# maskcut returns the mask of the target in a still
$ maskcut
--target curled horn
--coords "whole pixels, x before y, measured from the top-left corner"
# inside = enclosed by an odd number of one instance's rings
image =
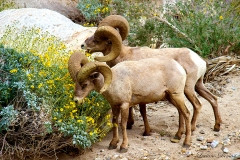
[[[88,63],[88,60],[86,56],[85,55],[85,54],[78,52],[76,52],[72,54],[69,59],[68,64],[68,70],[73,81],[76,82],[76,77],[78,72],[81,68],[81,67],[87,63]]]
[[[80,69],[77,76],[77,82],[80,83],[81,83],[89,77],[91,73],[96,72],[100,72],[104,77],[104,84],[100,91],[100,94],[107,90],[110,85],[112,81],[112,72],[109,66],[103,63],[99,62],[89,62]]]
[[[110,61],[117,58],[120,53],[121,51],[122,53],[122,40],[120,35],[117,30],[110,26],[100,26],[95,32],[94,37],[97,37],[103,39],[105,38],[110,39],[111,43],[112,41],[112,47],[111,51],[108,55],[101,57],[95,57],[95,60],[102,62],[105,62]]]
[[[105,18],[99,23],[98,27],[105,26],[110,26],[114,28],[117,28],[118,29],[120,34],[122,38],[122,40],[125,40],[128,35],[130,29],[128,21],[123,16],[119,15],[110,15]]]

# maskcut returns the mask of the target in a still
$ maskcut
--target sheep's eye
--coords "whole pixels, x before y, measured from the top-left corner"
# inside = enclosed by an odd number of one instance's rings
[[[82,87],[83,91],[87,86],[87,84],[83,84]]]
[[[99,41],[95,39],[95,40],[92,41],[95,43],[99,43]]]

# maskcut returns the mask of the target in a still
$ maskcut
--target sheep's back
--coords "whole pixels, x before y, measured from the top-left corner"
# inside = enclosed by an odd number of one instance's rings
[[[118,99],[119,102],[122,101],[131,103],[132,105],[140,103],[149,103],[161,100],[165,95],[166,92],[180,92],[184,90],[186,74],[183,68],[174,60],[163,57],[164,61],[160,61],[160,59],[156,58],[151,58],[145,59],[138,61],[125,61],[118,64],[112,68],[113,75],[113,79],[109,91],[114,93],[114,99]]]

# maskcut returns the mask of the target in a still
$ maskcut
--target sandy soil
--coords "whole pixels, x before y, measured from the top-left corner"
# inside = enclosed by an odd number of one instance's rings
[[[171,143],[170,140],[174,135],[177,130],[178,124],[178,114],[176,108],[167,102],[160,102],[156,104],[149,104],[147,112],[149,121],[152,129],[152,136],[143,137],[142,134],[144,130],[143,122],[139,112],[138,107],[135,107],[135,123],[133,126],[132,130],[127,130],[129,141],[129,148],[127,153],[119,153],[120,141],[118,148],[113,150],[107,150],[112,137],[112,131],[100,142],[94,145],[91,150],[87,150],[84,154],[73,157],[66,155],[60,155],[58,160],[128,160],[138,160],[171,159],[175,160],[182,159],[212,159],[218,159],[223,160],[228,159],[232,159],[233,154],[240,154],[240,82],[240,74],[228,75],[228,82],[226,86],[224,86],[224,93],[218,100],[219,107],[223,121],[220,132],[213,132],[214,118],[212,107],[206,100],[201,97],[199,97],[202,103],[202,109],[197,123],[197,127],[192,136],[192,146],[188,149],[182,148],[184,135],[179,143]],[[186,99],[187,106],[192,114],[192,107]],[[214,141],[218,142],[216,147],[211,147],[211,143],[213,145]],[[121,138],[121,131],[120,133],[120,140]]]

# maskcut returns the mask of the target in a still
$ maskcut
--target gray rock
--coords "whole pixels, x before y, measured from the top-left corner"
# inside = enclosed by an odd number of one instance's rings
[[[222,148],[221,148],[224,153],[228,153],[229,152],[228,148],[227,148],[223,146]]]
[[[187,151],[186,154],[187,158],[188,157],[192,155],[192,152],[191,151]]]
[[[201,145],[200,148],[202,150],[207,150],[208,147],[204,145]]]
[[[197,139],[199,141],[203,141],[204,139],[204,137],[202,136],[198,136]]]
[[[77,9],[78,0],[39,0],[41,1],[35,0],[30,1],[28,0],[12,0],[15,2],[16,6],[16,8],[34,8],[43,9],[43,8],[52,10],[60,13],[74,21],[79,22],[83,20],[83,17],[79,9]]]
[[[214,140],[213,140],[211,144],[211,147],[214,148],[218,146],[219,142],[220,141]]]
[[[240,152],[238,153],[237,153],[232,154],[231,158],[232,156],[232,160],[236,160],[240,158]]]
[[[227,139],[223,139],[222,144],[225,146],[231,144],[231,142],[229,138]]]
[[[214,133],[214,136],[219,137],[220,135],[220,133]]]
[[[204,134],[206,133],[202,130],[198,133]]]

